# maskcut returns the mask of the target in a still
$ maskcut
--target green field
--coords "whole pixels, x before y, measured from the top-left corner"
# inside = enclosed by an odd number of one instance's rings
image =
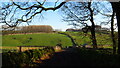
[[[90,34],[91,36],[90,32],[86,34],[82,32],[64,32],[66,33],[73,37],[78,45],[84,45],[82,44],[86,43],[90,45],[92,45],[92,42],[90,38],[91,37]],[[110,34],[98,33],[96,33],[96,38],[98,46],[101,45],[112,45],[112,40],[110,36]]]
[[[66,36],[64,35],[52,33],[41,33],[39,34],[25,34],[11,35],[4,35],[2,38],[2,42],[3,40],[2,44],[3,48],[5,46],[9,46],[13,47],[18,46],[54,46],[59,43],[61,43],[63,47],[64,46],[72,46],[71,40]]]
[[[8,46],[7,47],[11,46],[9,47],[22,46],[55,46],[57,44],[61,43],[63,47],[68,46],[72,46],[72,42],[71,42],[70,38],[65,35],[60,34],[56,33],[40,33],[36,34],[35,33],[31,34],[24,34],[8,35],[4,35],[2,38],[2,46],[4,47]],[[89,45],[93,45],[92,44],[90,37],[90,33],[85,34],[82,32],[66,32],[64,33],[68,34],[74,39],[75,43],[79,45],[79,46],[85,44],[85,43]],[[110,34],[96,33],[96,35],[98,46],[105,45],[112,45],[112,43],[111,39]]]
[[[50,51],[53,56],[57,56],[52,54],[56,54],[58,55],[58,59],[57,57],[58,60],[60,55],[63,58],[59,59],[64,63],[64,61],[70,62],[72,66],[72,64],[75,62],[72,63],[68,60],[72,59],[74,61],[74,59],[78,61],[80,60],[86,64],[84,65],[88,65],[93,66],[94,63],[96,67],[103,66],[119,66],[119,55],[112,55],[112,49],[106,49],[96,50],[92,49],[76,48],[67,48],[71,50],[68,50],[67,52],[63,51],[65,53],[59,52],[57,53],[53,52],[56,50],[48,48],[47,50],[41,49],[37,49],[29,50],[21,52],[17,51],[16,46],[30,46],[28,45],[37,46],[55,46],[56,44],[61,43],[63,47],[69,46],[73,46],[72,45],[71,39],[67,36],[69,34],[74,40],[76,44],[80,45],[84,45],[82,44],[87,43],[88,45],[92,45],[90,37],[91,33],[85,34],[82,32],[63,32],[67,35],[55,33],[41,33],[25,34],[7,35],[3,35],[2,37],[2,41],[3,51],[1,52],[0,53],[3,53],[3,58],[4,62],[2,63],[7,63],[8,67],[10,65],[23,65],[24,67],[23,62],[24,64],[28,64],[30,65],[32,59],[32,62],[35,62],[39,58],[45,54],[49,53]],[[112,41],[111,40],[110,34],[98,33],[96,33],[96,35],[98,46],[103,45],[112,45]],[[112,46],[106,46],[108,47],[103,47],[106,48],[112,48]],[[28,55],[30,56],[32,57],[28,57]],[[18,60],[22,60],[22,62],[20,61]],[[54,61],[56,63],[57,60]],[[8,61],[11,60],[13,61]],[[59,55],[57,54],[59,53]],[[4,66],[6,66],[5,64]],[[11,49],[8,49],[9,48]]]

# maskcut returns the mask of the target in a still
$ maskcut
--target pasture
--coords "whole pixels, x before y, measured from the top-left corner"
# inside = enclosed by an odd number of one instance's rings
[[[55,46],[56,44],[61,43],[63,47],[66,46],[72,46],[71,40],[69,38],[64,35],[52,33],[40,33],[38,34],[23,34],[9,35],[4,35],[2,38],[2,42],[3,40],[2,46],[4,47],[8,46],[7,47],[11,46],[9,47],[23,46],[32,46],[30,45],[35,46]]]
[[[12,51],[17,50],[18,50],[18,47],[16,46],[56,46],[58,44],[62,44],[62,47],[65,47],[72,46],[72,42],[71,42],[70,38],[65,35],[60,34],[56,33],[32,33],[30,34],[18,34],[8,35],[4,35],[0,38],[2,38],[2,47],[0,49],[2,49],[3,51],[10,50],[14,50]],[[90,33],[85,34],[82,32],[63,32],[70,35],[74,40],[77,45],[80,46],[86,43],[87,44],[91,46],[92,44],[90,37]],[[96,33],[97,43],[98,43],[98,47],[103,48],[112,48],[112,43],[111,39],[110,34]]]
[[[90,32],[86,33],[86,34],[82,32],[63,32],[70,35],[74,40],[76,44],[80,46],[84,44],[92,45],[91,35]],[[99,32],[97,32],[96,35],[97,43],[98,47],[105,48],[112,48],[112,41],[110,33],[108,34],[103,33]]]
[[[66,46],[72,46],[72,42],[71,42],[70,38],[69,38],[65,35],[60,34],[56,33],[33,33],[29,34],[23,34],[7,35],[3,35],[2,38],[2,42],[3,40],[2,45],[3,47],[6,46],[14,47],[23,45],[24,46],[34,45],[41,46],[54,46],[59,43],[61,43],[63,47]],[[82,32],[63,32],[67,34],[68,34],[73,38],[76,43],[76,44],[81,45],[85,43],[90,44],[88,45],[92,45],[92,43],[90,37],[90,33],[85,34]],[[96,37],[98,45],[112,45],[112,41],[110,35],[111,34],[96,33]]]

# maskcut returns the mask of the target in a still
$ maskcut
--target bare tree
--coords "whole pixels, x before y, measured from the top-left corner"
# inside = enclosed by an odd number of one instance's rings
[[[117,20],[118,32],[118,54],[120,54],[120,12],[119,14],[120,8],[120,2],[111,2],[111,3],[113,10],[114,12],[115,10]]]
[[[67,2],[64,1],[59,4],[56,4],[57,2],[54,3],[53,7],[47,6],[44,5],[47,3],[46,0],[42,1],[44,2],[38,2],[40,1],[36,0],[36,2],[31,2],[33,3],[29,2],[15,2],[12,0],[9,1],[11,2],[2,2],[2,6],[0,8],[0,14],[1,18],[0,19],[0,23],[3,23],[9,26],[10,27],[14,27],[20,24],[21,23],[26,22],[28,25],[30,21],[31,22],[34,17],[38,15],[42,15],[43,10],[44,11],[53,10],[54,11],[58,9],[64,4]]]
[[[65,18],[63,20],[67,22],[70,22],[70,25],[82,27],[85,26],[87,31],[89,29],[91,32],[91,36],[93,48],[97,48],[97,43],[95,33],[95,25],[94,21],[93,16],[97,14],[97,13],[95,9],[97,7],[91,7],[95,5],[94,3],[92,6],[92,2],[68,2],[70,3],[66,3],[62,9],[62,10],[65,14],[65,16],[62,16]],[[91,22],[91,26],[88,26],[87,21],[90,21]]]
[[[117,53],[120,54],[120,12],[119,14],[120,8],[120,2],[110,2],[112,6],[113,12],[112,11],[113,14],[111,16],[111,21],[110,19],[111,23],[111,33],[113,44],[113,52],[115,55],[116,51],[116,46],[114,32],[114,28],[113,30],[114,24],[113,26],[114,22],[114,15],[116,14],[117,23],[118,29],[118,49]],[[106,15],[109,16],[111,15]]]
[[[90,20],[92,24],[91,29],[92,40],[93,44],[93,48],[97,48],[97,43],[95,33],[95,25],[93,17],[94,14],[92,9],[91,6],[91,2],[88,2],[88,8],[90,12],[90,18],[91,16]]]
[[[113,13],[111,19],[111,34],[113,45],[113,54],[116,54],[116,44],[114,31],[114,21],[115,11],[113,9]]]
[[[111,35],[112,41],[113,45],[112,43],[113,47],[113,54],[116,54],[116,43],[115,38],[114,25],[115,24],[114,21],[115,17],[114,19],[115,15],[115,10],[112,10],[113,7],[111,5],[111,9],[107,7],[105,9],[105,6],[99,3],[103,8],[104,6],[103,13],[99,11],[98,11],[101,15],[105,16],[103,17],[109,19],[105,21],[103,21],[100,23],[106,25],[111,24]],[[109,13],[109,14],[108,15],[108,13]]]

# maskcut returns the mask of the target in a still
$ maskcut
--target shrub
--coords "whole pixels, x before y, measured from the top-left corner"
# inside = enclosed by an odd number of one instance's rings
[[[29,66],[33,64],[32,63],[38,60],[40,60],[41,56],[42,56],[48,53],[52,53],[55,51],[51,48],[47,47],[48,48],[38,49],[30,50],[23,52],[8,52],[2,53],[2,58],[3,56],[2,61],[3,63],[2,68],[11,67],[13,68],[20,67],[27,65]]]

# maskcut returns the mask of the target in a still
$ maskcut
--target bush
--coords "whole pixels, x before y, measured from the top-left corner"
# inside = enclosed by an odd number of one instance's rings
[[[8,52],[2,53],[2,58],[3,56],[2,61],[3,63],[2,68],[10,67],[14,68],[18,67],[22,67],[26,65],[31,66],[34,61],[39,60],[40,60],[41,56],[42,56],[48,53],[52,53],[55,51],[51,48],[47,47],[47,48],[40,49],[30,50],[23,52]]]

